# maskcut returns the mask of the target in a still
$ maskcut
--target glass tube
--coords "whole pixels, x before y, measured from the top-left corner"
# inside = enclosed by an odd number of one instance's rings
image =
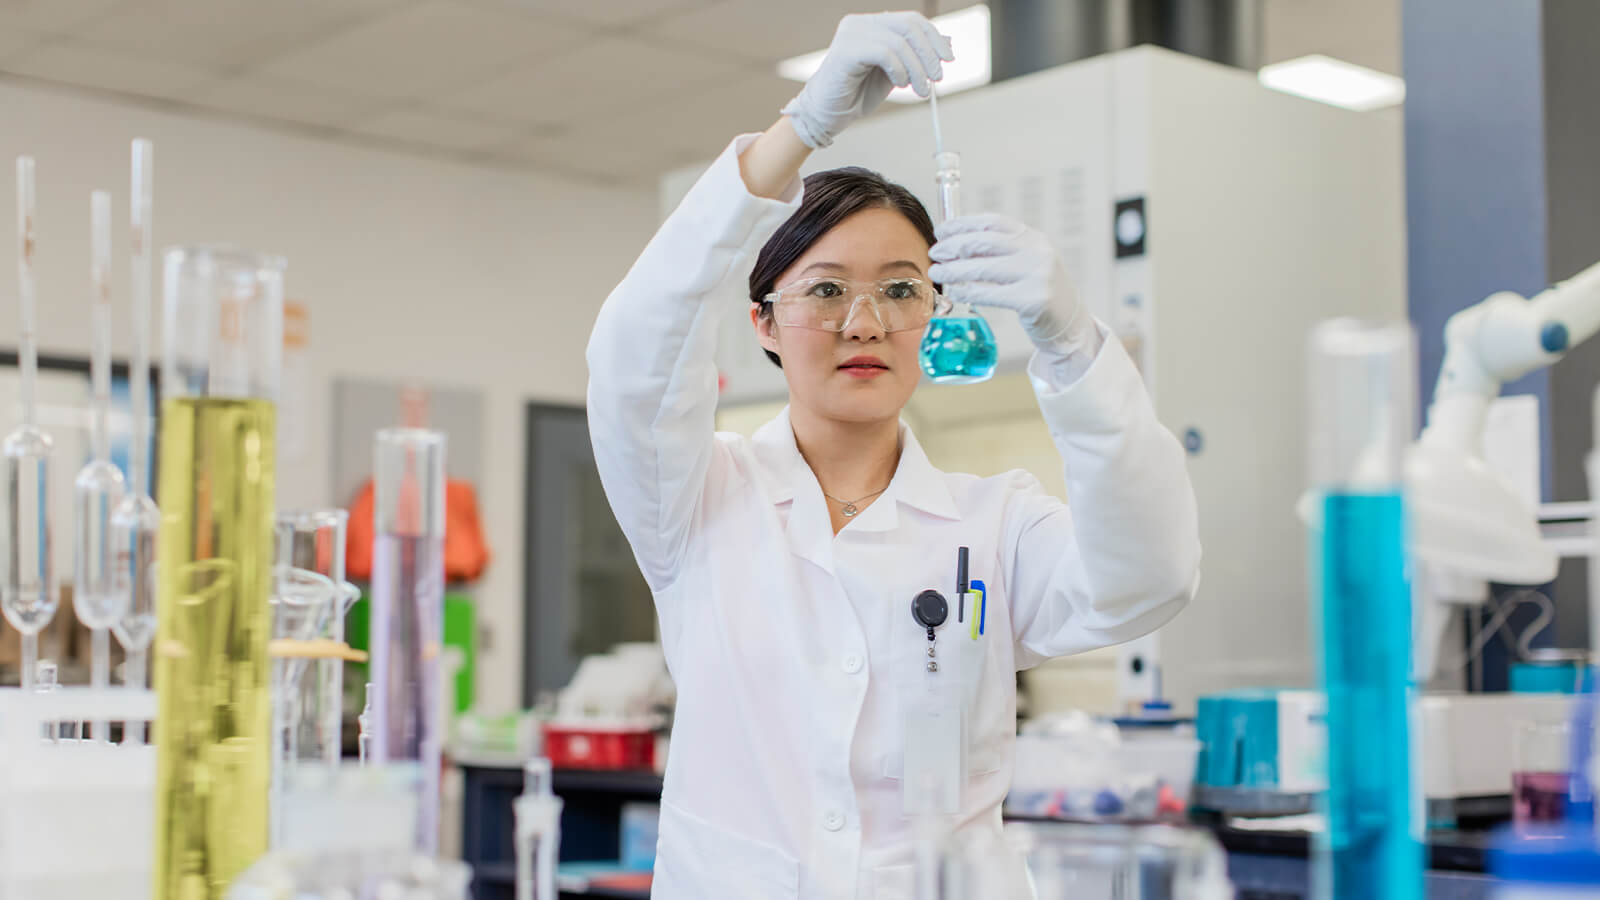
[[[77,474],[74,484],[74,560],[73,607],[80,622],[92,631],[91,686],[102,689],[110,684],[110,628],[121,619],[128,609],[128,596],[118,590],[117,557],[112,539],[112,514],[124,494],[124,475],[110,460],[109,414],[111,370],[111,298],[110,294],[111,204],[110,194],[99,190],[91,193],[91,360],[92,410],[90,434],[92,457]],[[99,719],[92,724],[91,736],[97,741],[109,740],[109,723]]]
[[[555,871],[559,852],[561,799],[553,795],[552,769],[549,759],[540,757],[526,762],[524,793],[514,800],[516,876],[516,900],[556,900]]]
[[[1341,899],[1413,900],[1422,896],[1422,851],[1414,801],[1409,721],[1411,694],[1411,595],[1406,568],[1405,516],[1402,492],[1405,450],[1413,437],[1416,375],[1414,342],[1409,325],[1333,320],[1314,328],[1310,343],[1309,439],[1311,487],[1321,512],[1311,547],[1313,621],[1319,625],[1320,675],[1327,697],[1328,789],[1324,797],[1329,829],[1320,837],[1315,866],[1317,897]]]
[[[342,508],[281,513],[278,517],[278,564],[314,573],[329,579],[338,589],[333,605],[322,618],[316,633],[310,637],[344,643],[344,616],[354,599],[354,588],[345,582],[345,556],[348,515]],[[293,740],[294,758],[301,762],[318,761],[332,765],[339,762],[341,755],[343,659],[325,657],[309,661],[297,678],[298,714],[295,718]]]
[[[128,686],[142,690],[147,684],[147,652],[156,630],[155,550],[161,524],[159,510],[149,492],[148,454],[150,421],[149,406],[150,333],[152,269],[153,150],[149,140],[137,139],[132,142],[130,210],[130,256],[131,360],[129,373],[130,427],[128,466],[128,489],[111,515],[112,542],[117,551],[117,590],[128,599],[127,611],[112,630],[126,654],[124,681]],[[142,730],[129,729],[124,740],[133,742]]]
[[[52,542],[51,458],[54,451],[52,438],[37,426],[35,391],[37,372],[36,335],[36,281],[34,269],[36,203],[34,159],[19,156],[16,166],[17,200],[18,282],[20,325],[18,344],[21,424],[0,443],[0,458],[8,500],[0,521],[0,614],[21,633],[21,686],[26,689],[33,687],[37,662],[38,635],[55,617],[59,601]]]
[[[427,853],[436,850],[438,825],[439,771],[443,737],[439,720],[440,662],[443,626],[443,546],[445,515],[445,435],[415,427],[380,430],[375,439],[375,530],[372,579],[371,668],[374,689],[371,752],[372,762],[420,761],[424,777],[419,806],[417,849]]]
[[[274,515],[275,408],[282,346],[283,260],[235,250],[202,247],[167,250],[164,261],[163,408],[160,429],[158,604],[155,679],[157,695],[157,811],[153,897],[219,899],[230,881],[264,853],[268,847],[271,722],[269,641]]]
[[[993,376],[998,358],[996,343],[992,330],[986,320],[971,304],[964,301],[953,290],[940,299],[940,304],[929,324],[920,347],[919,359],[923,371],[937,384],[967,384],[985,381]],[[960,216],[960,155],[955,152],[937,152],[935,159],[941,222]]]

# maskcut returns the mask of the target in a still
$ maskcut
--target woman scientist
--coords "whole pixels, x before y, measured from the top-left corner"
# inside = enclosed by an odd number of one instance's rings
[[[921,820],[956,828],[964,847],[988,844],[986,899],[1030,896],[1021,862],[997,841],[1013,764],[1016,671],[1044,660],[1127,641],[1168,622],[1193,594],[1199,557],[1195,506],[1181,448],[1156,418],[1134,365],[1077,302],[1072,284],[1043,234],[997,216],[962,217],[935,227],[910,193],[863,170],[841,169],[798,179],[801,162],[902,84],[926,95],[952,51],[930,22],[912,12],[845,17],[820,68],[765,134],[736,138],[685,197],[602,307],[589,346],[588,418],[607,496],[653,591],[678,702],[662,803],[654,896],[660,900],[898,900],[911,897],[913,832]],[[1029,368],[1040,409],[1065,466],[1071,510],[1022,471],[986,479],[936,470],[899,416],[919,381],[918,346],[937,299],[931,285],[957,286],[973,303],[1015,310],[1037,347]],[[734,302],[749,303],[754,336],[784,370],[790,405],[750,439],[715,433],[717,324]],[[969,547],[968,574],[988,591],[980,610],[956,596],[958,548]],[[968,615],[982,615],[983,635],[972,639]]]

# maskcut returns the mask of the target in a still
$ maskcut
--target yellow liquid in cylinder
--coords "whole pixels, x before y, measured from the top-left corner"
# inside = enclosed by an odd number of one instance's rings
[[[268,850],[271,706],[268,652],[274,511],[275,409],[269,401],[225,398],[177,398],[164,402],[160,428],[159,506],[162,514],[157,573],[158,630],[152,653],[159,714],[153,726],[158,757],[154,900],[220,900],[231,881]]]

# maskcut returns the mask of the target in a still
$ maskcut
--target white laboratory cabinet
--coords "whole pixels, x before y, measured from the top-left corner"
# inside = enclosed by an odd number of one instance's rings
[[[1118,684],[1124,701],[1160,688],[1183,711],[1201,694],[1244,685],[1304,686],[1315,676],[1309,637],[1305,534],[1293,511],[1306,482],[1306,337],[1314,322],[1338,315],[1400,321],[1406,308],[1403,152],[1398,110],[1359,114],[1261,88],[1253,74],[1147,46],[1082,61],[941,99],[946,148],[961,152],[965,210],[1003,212],[1048,232],[1076,279],[1084,302],[1123,341],[1140,364],[1160,417],[1186,445],[1200,510],[1204,559],[1199,593],[1191,607],[1153,637],[1123,649]],[[926,105],[886,106],[813,157],[806,171],[859,164],[902,182],[934,209],[932,135]],[[924,388],[907,414],[938,465],[939,436],[923,431],[1032,413],[1026,380],[1019,374],[1032,348],[1010,313],[989,315],[1000,344],[1002,375],[983,387]],[[718,346],[725,406],[782,400],[785,382],[754,341],[745,304],[730,304]],[[982,465],[993,472],[1021,465],[1051,485],[1061,483],[1037,450],[995,441]],[[704,167],[671,172],[660,184],[664,216]]]

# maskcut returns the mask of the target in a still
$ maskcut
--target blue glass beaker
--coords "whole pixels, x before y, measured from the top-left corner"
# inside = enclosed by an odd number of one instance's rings
[[[955,303],[930,320],[920,347],[919,360],[921,368],[936,384],[967,384],[985,381],[994,376],[998,355],[994,335],[986,320],[968,303]]]

